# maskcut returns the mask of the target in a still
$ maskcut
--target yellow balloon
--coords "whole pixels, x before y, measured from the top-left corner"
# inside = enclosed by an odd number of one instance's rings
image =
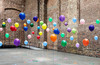
[[[40,30],[39,35],[41,36],[43,34]]]
[[[6,24],[4,21],[2,24]]]
[[[42,26],[42,29],[44,29],[44,31],[47,27],[46,23],[45,25],[44,23]]]
[[[18,28],[19,27],[19,23],[15,23],[15,27]]]

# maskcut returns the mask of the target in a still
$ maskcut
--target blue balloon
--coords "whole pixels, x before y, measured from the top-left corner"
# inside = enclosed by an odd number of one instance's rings
[[[54,33],[58,35],[60,32],[56,27],[54,30]]]
[[[47,46],[47,42],[46,41],[42,43],[44,44],[42,45]]]
[[[2,42],[0,40],[0,48],[2,46]]]
[[[27,24],[30,24],[32,22],[29,20],[27,20]]]
[[[39,19],[38,18],[37,16],[34,16],[33,19],[35,22]]]
[[[24,29],[24,31],[27,31],[28,29],[29,28],[25,26]]]
[[[93,31],[95,27],[93,26],[95,25],[90,25],[89,28],[90,31]]]
[[[53,26],[55,27],[57,25],[54,21]]]
[[[25,13],[21,12],[19,15],[20,19],[23,20],[24,20],[26,16],[25,17]]]
[[[40,29],[40,26],[38,26],[37,29]]]
[[[24,44],[27,45],[28,43],[27,39],[26,41],[25,39]]]
[[[77,20],[76,18],[73,18],[73,19],[74,24]]]
[[[97,40],[98,40],[98,36],[94,36],[94,39]]]
[[[73,35],[72,37],[71,35],[70,40],[73,41],[74,39]]]

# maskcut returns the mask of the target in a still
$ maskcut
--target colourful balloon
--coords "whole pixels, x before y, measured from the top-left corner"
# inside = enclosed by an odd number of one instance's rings
[[[38,18],[37,16],[34,16],[33,19],[35,22],[39,19]]]
[[[84,39],[83,42],[83,43],[84,46],[88,46],[89,44],[89,40],[88,39]]]
[[[62,38],[66,36],[65,35],[64,33],[61,33],[61,36]]]
[[[40,29],[40,26],[38,26],[37,29]]]
[[[45,23],[42,21],[40,21],[40,25],[43,25]]]
[[[56,27],[54,30],[54,33],[58,35],[60,32]]]
[[[54,32],[55,27],[53,27],[52,29]]]
[[[77,20],[76,18],[73,18],[73,19],[74,24]]]
[[[50,16],[49,21],[50,22],[54,21],[53,20]]]
[[[3,44],[0,40],[0,48]]]
[[[32,27],[35,25],[32,23],[29,25]]]
[[[12,25],[10,28],[11,31],[15,31],[15,26]]]
[[[8,23],[11,23],[11,18],[9,18],[7,19]]]
[[[74,39],[73,35],[72,37],[71,35],[70,40],[73,41]]]
[[[57,25],[55,21],[53,24],[54,27]]]
[[[34,30],[33,32],[32,30],[32,34],[35,34]]]
[[[26,41],[25,39],[24,44],[27,45],[28,43],[27,39]]]
[[[21,12],[19,15],[19,18],[22,20],[24,20],[26,16],[25,13]]]
[[[81,19],[80,22],[80,24],[85,24],[85,20],[83,19]]]
[[[18,28],[19,27],[19,23],[15,23],[15,27]]]
[[[27,24],[30,24],[31,22],[32,21],[28,19],[27,22]]]
[[[27,31],[28,29],[29,28],[25,26],[24,29],[24,31]]]
[[[47,42],[45,42],[47,41],[43,42],[43,46],[47,46]]]
[[[67,43],[65,40],[62,40],[61,43],[62,47],[66,47]]]
[[[29,40],[30,38],[31,40],[32,36],[30,34],[27,36]]]
[[[77,31],[74,27],[72,30],[72,34],[73,32],[75,34]]]
[[[40,36],[38,34],[37,39],[40,39]]]
[[[2,27],[5,28],[6,26],[6,24],[2,24]]]
[[[39,35],[41,36],[43,34],[40,30]]]
[[[71,28],[69,28],[66,30],[70,33],[71,32]]]
[[[47,27],[46,23],[45,25],[44,23],[42,26],[42,29],[44,29],[44,31]]]
[[[45,30],[48,32],[51,30],[48,28]]]
[[[6,38],[9,38],[9,34],[7,32],[5,35]]]
[[[95,29],[94,25],[90,25],[89,28],[90,31],[93,31]]]
[[[14,41],[14,45],[17,46],[19,46],[20,45],[20,41],[17,37]]]
[[[58,37],[54,34],[51,34],[50,38],[52,42],[55,42],[57,38]]]
[[[62,14],[59,18],[59,19],[62,23],[65,19],[65,16],[63,15]]]
[[[98,25],[100,22],[100,20],[97,19],[96,22]]]
[[[94,39],[97,40],[98,40],[98,36],[94,36]]]
[[[69,23],[65,22],[65,26],[69,25],[67,24]]]
[[[24,27],[27,26],[26,22],[25,24],[24,22]]]
[[[0,28],[0,32],[3,31],[3,28]]]
[[[17,31],[17,29],[16,27],[14,31]]]
[[[4,21],[2,24],[6,24]]]
[[[79,48],[80,44],[78,43],[76,43],[76,47]]]

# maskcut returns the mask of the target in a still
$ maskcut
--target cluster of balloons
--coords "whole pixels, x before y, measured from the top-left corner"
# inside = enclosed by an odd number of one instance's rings
[[[4,28],[6,27],[6,23],[4,21],[2,24],[3,29]]]
[[[18,29],[16,27],[12,25],[11,27],[10,25],[10,30],[12,31],[16,31]]]

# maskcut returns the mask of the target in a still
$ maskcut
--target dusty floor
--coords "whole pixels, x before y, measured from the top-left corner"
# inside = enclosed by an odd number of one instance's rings
[[[100,58],[91,57],[78,55],[66,53],[54,51],[48,50],[33,50],[21,48],[14,48],[10,49],[0,49],[0,65],[100,65]]]

